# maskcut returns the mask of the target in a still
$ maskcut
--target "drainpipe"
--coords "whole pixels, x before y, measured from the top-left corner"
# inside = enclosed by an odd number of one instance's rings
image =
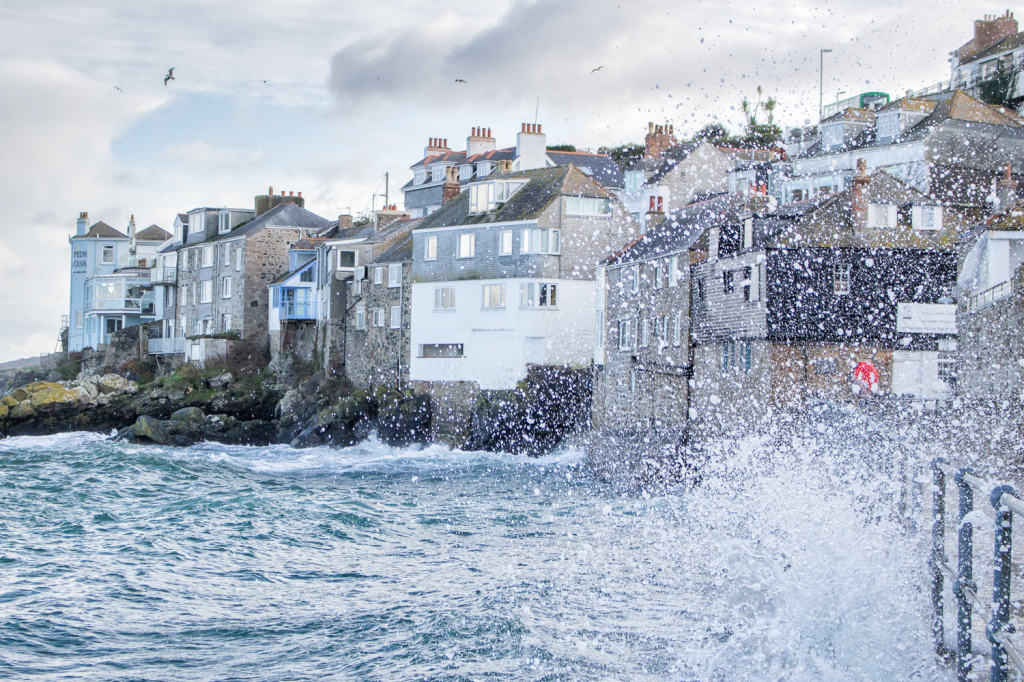
[[[402,270],[401,286],[399,288],[399,300],[400,320],[397,351],[396,377],[397,391],[402,392],[402,366],[403,352],[404,298],[404,289],[405,285],[404,278],[404,262],[400,266]]]

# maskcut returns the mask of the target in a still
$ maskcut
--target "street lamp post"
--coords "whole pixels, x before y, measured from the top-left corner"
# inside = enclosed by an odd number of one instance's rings
[[[833,49],[822,48],[820,51],[820,66],[819,73],[820,77],[819,98],[819,121],[821,120],[823,109],[823,59],[824,53],[831,53]]]

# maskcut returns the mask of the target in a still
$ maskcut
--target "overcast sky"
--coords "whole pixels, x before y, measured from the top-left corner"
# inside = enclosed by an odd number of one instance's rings
[[[520,123],[539,117],[550,144],[571,143],[585,149],[642,140],[648,121],[669,122],[684,136],[715,119],[737,129],[739,101],[760,86],[779,100],[779,122],[788,127],[813,120],[818,106],[820,48],[825,47],[824,100],[834,100],[837,92],[880,90],[895,95],[948,78],[948,53],[972,37],[972,20],[1005,11],[1004,6],[939,1],[721,2],[563,0],[424,3],[407,0],[350,1],[180,0],[176,2],[0,0],[0,362],[55,350],[61,314],[68,314],[69,243],[80,210],[123,231],[132,213],[141,228],[155,223],[169,230],[175,214],[197,206],[252,207],[253,196],[268,189],[302,191],[309,209],[327,217],[367,209],[388,170],[393,203],[429,137],[441,137],[460,150],[472,126],[490,127],[500,146],[513,146]],[[176,79],[164,87],[163,76],[172,66]]]

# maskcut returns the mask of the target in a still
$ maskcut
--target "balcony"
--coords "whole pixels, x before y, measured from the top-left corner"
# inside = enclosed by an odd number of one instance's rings
[[[153,284],[175,284],[177,280],[177,267],[164,267],[156,269],[152,280]]]
[[[280,304],[279,315],[281,320],[316,320],[316,300],[309,300],[307,301],[282,301]]]
[[[150,355],[184,354],[186,341],[185,337],[179,337],[175,338],[162,338],[150,339],[148,342],[148,351]]]

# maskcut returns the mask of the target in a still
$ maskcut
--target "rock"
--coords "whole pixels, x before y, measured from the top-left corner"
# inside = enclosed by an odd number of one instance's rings
[[[0,420],[6,419],[10,410],[10,409],[6,404],[0,403]]]
[[[30,383],[16,389],[9,395],[18,402],[26,401],[34,393],[49,389],[61,389],[65,388],[61,384],[54,382],[41,382]]]
[[[200,408],[196,407],[186,407],[173,412],[170,416],[170,421],[182,422],[200,424],[205,424],[206,420],[206,416]]]
[[[143,415],[138,418],[131,431],[135,439],[163,445],[168,444],[168,434],[163,425],[160,421],[147,415]]]
[[[240,422],[216,438],[217,442],[236,445],[266,446],[273,442],[276,431],[276,425],[271,421],[257,419],[244,422]]]
[[[123,393],[134,394],[138,392],[138,387],[136,383],[128,380],[116,374],[106,374],[98,380],[96,385],[100,392],[105,394],[114,393]]]
[[[60,382],[63,378],[61,374],[57,370],[52,370],[47,376],[47,380],[51,382]]]
[[[381,440],[389,445],[398,446],[414,443],[425,443],[429,438],[431,430],[431,418],[432,414],[430,397],[423,395],[409,395],[393,392],[380,400],[378,410],[378,434]]]
[[[182,391],[178,391],[170,393],[165,396],[170,400],[175,402],[179,402],[183,400],[186,394]]]
[[[232,374],[227,373],[210,378],[207,383],[212,390],[222,390],[227,388],[234,380]]]
[[[36,412],[31,406],[30,402],[27,399],[26,401],[19,403],[9,410],[9,417],[12,421],[17,420],[22,420],[32,418],[36,416]]]
[[[12,407],[18,404],[19,401],[15,399],[11,396],[5,396],[4,398],[0,399],[0,403],[8,407]]]

